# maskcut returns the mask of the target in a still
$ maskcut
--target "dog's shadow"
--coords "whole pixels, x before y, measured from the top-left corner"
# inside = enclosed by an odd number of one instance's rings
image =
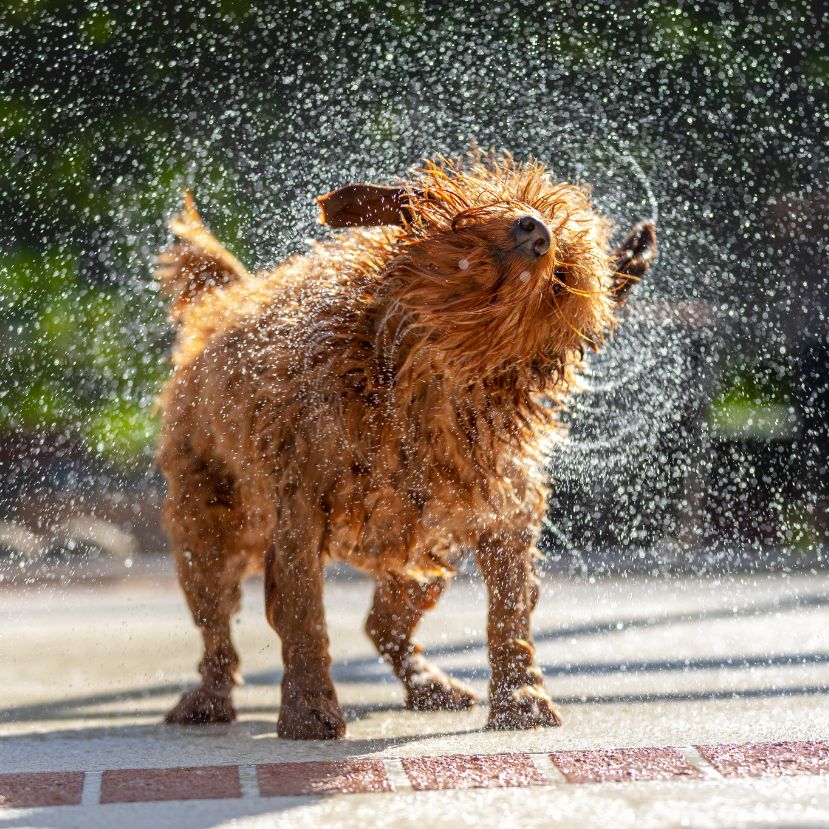
[[[17,733],[4,733],[3,743],[11,752],[15,743],[24,751],[23,744],[56,742],[87,743],[91,747],[102,741],[123,741],[126,752],[147,757],[147,742],[152,744],[150,751],[158,760],[169,753],[170,765],[179,765],[192,759],[203,762],[206,741],[233,752],[232,761],[236,763],[297,759],[341,759],[370,754],[417,741],[479,733],[484,730],[486,705],[481,711],[434,714],[430,712],[411,712],[403,704],[389,701],[374,703],[343,703],[342,708],[349,731],[360,730],[356,724],[372,716],[388,717],[399,723],[411,718],[411,734],[404,728],[393,735],[353,737],[338,741],[298,741],[278,739],[276,733],[279,705],[236,703],[238,718],[235,722],[203,725],[168,725],[162,722],[170,700],[187,688],[173,683],[98,694],[0,710],[0,723],[15,724]],[[248,679],[250,685],[265,685],[265,676],[255,675]],[[468,727],[454,727],[458,720],[466,721]],[[24,727],[28,724],[41,726],[36,732]],[[216,755],[213,763],[221,764],[222,758]],[[274,675],[268,672],[269,684]]]
[[[257,698],[236,697],[240,721],[228,724],[193,726],[168,726],[161,723],[165,712],[177,695],[191,687],[172,682],[3,708],[0,712],[6,769],[15,768],[14,754],[27,766],[34,740],[45,747],[51,742],[90,743],[90,757],[98,739],[123,740],[137,749],[135,765],[140,765],[137,756],[177,766],[185,755],[195,765],[215,755],[213,762],[264,762],[296,756],[305,759],[344,758],[416,742],[481,734],[486,719],[486,705],[472,711],[433,714],[408,711],[401,703],[388,698],[377,702],[344,701],[343,710],[352,736],[340,742],[300,742],[276,739],[277,704],[258,704]],[[612,676],[624,673],[705,672],[724,669],[749,671],[759,667],[829,664],[829,652],[799,652],[775,654],[722,654],[709,658],[669,658],[540,665],[550,680],[560,676]],[[685,702],[820,695],[828,693],[826,684],[798,683],[740,689],[713,683],[690,689],[614,688],[598,694],[553,694],[561,705],[600,705]],[[779,598],[736,610],[730,605],[693,612],[666,613],[662,617],[630,616],[623,619],[625,630],[662,627],[743,616],[752,617],[789,610],[826,606],[829,601],[823,593]],[[365,685],[397,686],[389,669],[375,655],[336,662],[331,673],[336,682],[350,685],[354,695]],[[484,664],[450,664],[456,658],[474,652],[485,653],[485,642],[479,641],[445,644],[432,651],[440,666],[484,692],[489,673]],[[619,620],[614,618],[540,630],[534,635],[537,644],[576,637],[594,638],[619,630]],[[278,688],[282,675],[279,669],[246,674],[246,686]],[[364,723],[375,716],[380,722]]]
[[[279,707],[237,706],[238,720],[232,723],[188,726],[163,724],[163,707],[141,710],[142,722],[135,722],[135,711],[109,709],[102,718],[96,713],[89,713],[86,722],[77,714],[37,711],[37,719],[42,728],[45,720],[53,720],[56,728],[37,732],[29,730],[4,734],[4,767],[17,770],[30,768],[34,757],[42,770],[51,771],[67,768],[74,771],[92,771],[104,768],[173,768],[207,766],[257,766],[270,763],[332,761],[415,754],[444,753],[434,749],[434,742],[470,745],[485,735],[486,707],[476,712],[455,712],[432,719],[432,714],[408,711],[402,704],[353,704],[342,706],[349,732],[345,739],[333,741],[280,739],[275,731]],[[395,722],[393,731],[380,724],[359,724],[372,715]],[[19,715],[17,722],[24,723],[28,718]],[[127,717],[133,717],[133,723],[122,722]],[[424,747],[419,750],[411,747],[419,744]]]

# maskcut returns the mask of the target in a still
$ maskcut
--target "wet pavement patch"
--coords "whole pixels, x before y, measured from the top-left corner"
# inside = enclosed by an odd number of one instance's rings
[[[697,749],[704,758],[725,777],[793,776],[808,774],[829,774],[829,741],[787,741],[767,744],[734,744],[698,746]]]
[[[552,761],[569,783],[632,782],[677,779],[702,779],[701,771],[689,763],[679,749],[669,748],[630,748],[626,749],[571,751],[551,754]]]
[[[389,779],[383,761],[373,759],[356,759],[352,760],[305,762],[286,762],[256,766],[256,773],[260,795],[264,797],[377,792],[392,792],[393,788]]]
[[[214,766],[210,767],[194,767],[151,769],[126,769],[105,771],[102,776],[100,802],[104,804],[112,803],[142,802],[207,799],[241,798],[241,787],[238,766]]]
[[[77,805],[81,803],[85,774],[81,772],[31,772],[27,773],[0,774],[0,807],[17,808],[28,808],[69,805]]]
[[[400,761],[414,789],[419,790],[483,788],[500,787],[519,787],[544,784],[548,782],[529,755],[523,754],[505,755],[458,755],[406,758]]]

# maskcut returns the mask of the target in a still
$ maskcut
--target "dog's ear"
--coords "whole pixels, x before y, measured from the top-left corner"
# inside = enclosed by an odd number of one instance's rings
[[[409,203],[409,193],[405,188],[367,184],[352,184],[330,192],[316,198],[321,211],[320,222],[335,228],[364,226],[396,225],[400,226],[412,221],[412,213]]]
[[[635,285],[648,270],[656,256],[657,248],[656,232],[653,221],[647,220],[636,224],[626,238],[611,254],[613,274],[615,281],[614,298],[619,302],[624,301],[631,288]]]

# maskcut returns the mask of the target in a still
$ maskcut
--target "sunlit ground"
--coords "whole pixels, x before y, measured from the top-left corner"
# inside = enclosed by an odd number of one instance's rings
[[[104,586],[46,586],[3,592],[0,662],[10,678],[0,692],[3,745],[0,772],[160,767],[348,757],[398,757],[461,753],[542,752],[574,748],[690,745],[826,738],[829,725],[829,577],[765,575],[659,579],[547,580],[535,621],[535,639],[551,693],[562,705],[566,725],[561,729],[519,733],[484,732],[485,709],[452,714],[411,713],[402,708],[403,695],[361,631],[372,588],[367,580],[338,578],[328,581],[327,604],[337,687],[348,720],[349,738],[341,743],[296,743],[275,737],[280,672],[279,643],[265,621],[260,582],[250,582],[235,632],[247,684],[237,692],[238,724],[187,729],[165,727],[159,722],[182,688],[194,682],[199,643],[178,589],[169,576],[139,576]],[[746,781],[690,784],[632,784],[640,805],[630,805],[631,792],[613,795],[621,825],[645,825],[663,811],[667,795],[714,803],[744,817],[771,793],[806,817],[829,820],[829,776],[766,782]],[[457,582],[424,624],[421,638],[441,666],[486,693],[484,593],[476,579]],[[606,785],[554,797],[575,825],[606,796]],[[517,792],[482,792],[462,793],[469,816],[490,808],[517,808]],[[249,813],[250,805],[220,803],[202,815],[202,806],[188,806],[192,825],[209,826]],[[404,797],[440,798],[439,793],[416,795],[395,795],[382,809],[401,810]],[[343,796],[356,821],[360,803],[375,796]],[[263,815],[286,805],[264,799],[253,812]],[[324,815],[328,805],[303,801],[310,814]],[[555,796],[542,787],[532,792],[534,803]],[[162,806],[132,806],[135,821],[146,811]],[[69,807],[54,818],[72,826]],[[435,813],[449,820],[451,800]],[[767,803],[765,817],[780,819]]]

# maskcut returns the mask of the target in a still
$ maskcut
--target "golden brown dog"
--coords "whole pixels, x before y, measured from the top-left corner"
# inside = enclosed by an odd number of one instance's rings
[[[538,163],[517,164],[507,155],[473,153],[463,161],[429,161],[397,187],[354,184],[319,198],[323,223],[348,228],[265,273],[250,274],[204,227],[190,197],[171,227],[180,240],[160,256],[159,273],[179,327],[172,376],[163,394],[164,415],[159,460],[168,483],[166,520],[184,593],[204,639],[200,687],[184,695],[166,718],[175,724],[233,720],[231,693],[240,663],[229,634],[243,576],[264,566],[267,618],[282,639],[284,670],[278,734],[292,738],[341,738],[346,728],[332,681],[322,597],[324,563],[337,558],[371,574],[378,585],[365,630],[405,686],[409,708],[461,710],[477,702],[473,692],[428,663],[410,637],[424,612],[438,600],[460,552],[473,550],[488,589],[488,644],[491,667],[489,726],[503,729],[558,725],[561,721],[534,660],[529,618],[538,596],[533,545],[546,503],[542,463],[564,399],[575,383],[585,349],[598,349],[613,321],[615,304],[648,268],[656,250],[653,224],[642,222],[613,253],[608,250],[609,224],[593,210],[587,189],[553,181]]]

